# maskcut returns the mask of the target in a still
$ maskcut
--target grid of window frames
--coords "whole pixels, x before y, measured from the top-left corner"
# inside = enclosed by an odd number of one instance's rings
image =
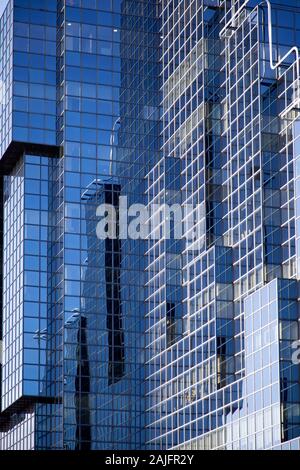
[[[42,391],[47,398],[56,397],[57,404],[37,404],[35,413],[36,427],[35,448],[78,449],[139,448],[144,445],[144,294],[144,242],[124,241],[121,247],[104,243],[96,238],[97,208],[102,201],[115,201],[120,195],[127,196],[129,204],[143,202],[146,169],[157,159],[159,114],[158,61],[159,32],[157,25],[157,2],[124,0],[79,1],[71,0],[56,2],[44,0],[37,13],[36,3],[15,1],[16,49],[14,54],[16,74],[15,138],[32,143],[54,144],[52,116],[58,113],[57,142],[65,152],[60,158],[49,161],[49,192],[48,207],[49,217],[47,255],[47,312],[46,331],[43,316],[35,339],[48,350]],[[28,282],[29,294],[37,287],[32,284],[37,273],[29,268]],[[36,364],[30,361],[30,388],[35,384]],[[58,78],[57,103],[53,99],[54,75]],[[36,227],[30,227],[30,236],[35,233]],[[35,170],[42,164],[37,158]],[[53,64],[57,58],[57,71]],[[57,40],[55,57],[55,34]],[[33,189],[37,182],[31,181]]]
[[[117,449],[140,448],[144,445],[144,406],[143,402],[144,372],[144,293],[144,241],[124,240],[121,244],[99,241],[96,236],[96,227],[99,220],[96,214],[98,205],[105,202],[117,205],[120,196],[127,196],[128,205],[144,202],[144,177],[151,162],[156,159],[158,144],[158,91],[157,48],[159,43],[156,2],[115,1],[68,1],[60,3],[61,64],[59,134],[59,142],[65,149],[63,159],[63,204],[65,217],[63,245],[64,271],[64,369],[68,372],[64,380],[64,446],[70,449]],[[82,356],[82,362],[78,362],[78,350]]]
[[[298,334],[297,283],[291,279],[299,275],[298,185],[297,148],[299,110],[297,66],[292,55],[274,71],[270,66],[266,11],[254,0],[167,0],[157,1],[85,0],[43,1],[40,12],[30,0],[15,0],[14,74],[16,79],[11,106],[11,77],[12,1],[1,20],[4,97],[3,152],[13,136],[16,140],[49,144],[56,143],[56,111],[58,115],[58,142],[65,154],[52,162],[41,156],[25,156],[5,181],[6,190],[4,288],[4,304],[12,308],[4,312],[4,407],[8,406],[24,394],[60,397],[62,404],[39,404],[34,412],[19,414],[20,423],[11,423],[10,431],[1,434],[2,448],[32,448],[34,422],[38,431],[35,448],[79,449],[102,448],[140,448],[145,441],[153,448],[208,449],[296,448],[299,444],[299,387],[296,367],[291,363],[292,345]],[[96,210],[99,203],[109,201],[116,205],[121,194],[127,196],[129,202],[174,202],[200,204],[199,237],[193,248],[162,237],[149,243],[147,254],[147,276],[145,280],[144,242],[106,243],[95,238]],[[278,60],[300,39],[299,2],[284,0],[272,10],[274,60]],[[158,87],[158,61],[159,41],[162,61],[160,94]],[[144,314],[148,325],[144,344]],[[164,231],[166,222],[162,221],[156,229]],[[143,397],[146,393],[146,424]],[[163,27],[158,31],[158,14]],[[146,313],[144,284],[147,288]],[[143,367],[146,350],[146,372]]]
[[[200,299],[208,280],[201,284],[200,279],[204,268],[194,251],[190,257],[183,251],[182,261],[183,275],[183,332],[187,337],[180,338],[171,346],[167,341],[167,296],[166,269],[167,245],[164,240],[149,245],[148,316],[148,413],[148,442],[156,448],[207,449],[216,448],[239,449],[279,448],[280,443],[298,435],[297,408],[298,390],[293,378],[291,342],[298,334],[294,320],[297,294],[283,293],[294,289],[271,279],[296,277],[295,253],[294,174],[294,141],[297,136],[297,65],[292,54],[283,66],[274,71],[270,68],[269,43],[266,18],[267,10],[257,6],[258,2],[222,1],[217,5],[207,2],[175,2],[167,0],[161,3],[163,72],[162,102],[164,158],[151,170],[148,180],[148,202],[164,200],[166,161],[169,156],[182,159],[177,188],[183,201],[206,201],[206,250],[210,243],[227,246],[229,250],[227,264],[221,278],[224,284],[224,272],[232,269],[222,299],[226,313],[218,320],[217,310],[211,307],[212,329],[206,323],[206,337],[214,346],[206,351],[206,359],[214,357],[216,362],[212,369],[204,367],[205,359],[200,355],[201,380],[211,380],[209,389],[198,387],[200,380],[196,371],[193,375],[194,352],[205,340],[200,334],[193,338],[194,312],[205,322],[207,318]],[[286,1],[272,9],[274,60],[278,60],[294,45],[299,43],[299,27],[294,2]],[[265,353],[256,350],[250,362],[245,342],[249,345],[254,332],[245,331],[245,302],[253,296],[277,296],[277,308],[268,310],[268,300],[262,306],[263,322],[270,341]],[[199,80],[194,89],[202,93],[194,123],[203,127],[198,134],[193,125],[194,99],[190,86],[193,76]],[[249,9],[242,9],[230,27],[224,27],[246,2]],[[249,363],[258,369],[257,382],[249,370]],[[268,315],[273,315],[277,331],[267,323]],[[257,365],[267,357],[269,363],[262,369]],[[213,293],[217,280],[212,277],[209,285]],[[186,390],[185,401],[179,399],[182,387]],[[190,148],[195,149],[188,160],[184,158]],[[193,39],[194,53],[190,53],[190,43]],[[214,263],[211,257],[208,265],[213,270]],[[201,192],[201,184],[206,182],[206,190]],[[284,351],[279,348],[286,337]],[[204,128],[209,138],[202,138]],[[245,407],[245,402],[249,402],[249,413]],[[197,57],[197,69],[192,63]],[[198,17],[196,24],[189,20]],[[260,403],[260,410],[252,407]]]
[[[0,89],[1,123],[1,138],[0,140],[1,154],[2,156],[11,141],[12,135],[12,84],[13,74],[12,53],[13,31],[13,0],[10,0],[0,20],[0,35],[1,39],[0,46]]]
[[[33,409],[28,409],[19,415],[16,415],[11,419],[9,424],[11,428],[9,433],[0,433],[0,450],[11,450],[16,451],[31,450],[35,450],[35,414]]]
[[[49,183],[48,158],[44,157],[25,155],[10,176],[4,178],[4,250],[3,254],[4,272],[3,347],[4,354],[3,367],[4,372],[2,398],[2,408],[6,409],[22,396],[38,396],[46,393],[46,389],[43,383],[45,379],[46,351],[45,337],[47,329],[47,273],[48,267],[47,258],[48,222],[48,187]]]
[[[13,69],[12,140],[19,142],[27,142],[39,144],[56,145],[56,15],[56,3],[44,0],[38,3],[21,0],[14,0],[13,7],[14,22],[13,33]]]

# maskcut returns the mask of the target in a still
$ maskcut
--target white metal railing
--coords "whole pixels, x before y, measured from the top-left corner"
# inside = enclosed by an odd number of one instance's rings
[[[294,108],[299,107],[300,99],[300,63],[299,61],[300,57],[299,50],[297,46],[293,46],[285,55],[276,62],[273,56],[273,38],[272,15],[272,6],[270,0],[264,0],[257,6],[259,7],[266,3],[267,8],[268,24],[269,48],[270,68],[275,71],[280,68],[285,62],[287,58],[291,55],[295,54],[296,69],[295,86],[295,96],[291,105],[286,108],[282,114],[281,117],[286,114]],[[230,19],[225,25],[222,29],[220,33],[220,38],[223,39],[227,37],[226,33],[228,29],[232,30],[236,28],[236,21],[241,13],[245,8],[249,2],[249,0],[245,0],[243,4],[237,9]]]

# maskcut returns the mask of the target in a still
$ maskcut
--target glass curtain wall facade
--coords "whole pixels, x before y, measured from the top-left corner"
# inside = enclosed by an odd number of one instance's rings
[[[159,151],[158,131],[159,123],[158,51],[159,46],[158,7],[156,0],[70,0],[52,1],[10,0],[1,20],[1,31],[2,149],[0,165],[3,182],[3,306],[1,317],[2,374],[0,432],[0,449],[58,449],[81,450],[106,449],[137,449],[145,447],[145,370],[144,366],[145,330],[145,241],[97,239],[96,228],[98,223],[97,208],[102,204],[118,205],[120,196],[127,197],[128,205],[145,202],[145,178]]]
[[[299,448],[300,425],[300,366],[292,357],[299,335],[298,270],[298,199],[299,77],[299,52],[296,46],[300,46],[300,1],[266,2],[239,0],[202,1],[166,0],[161,2],[161,61],[163,82],[161,86],[162,142],[160,159],[148,174],[148,203],[170,200],[202,207],[194,222],[200,226],[195,243],[179,245],[166,240],[150,240],[148,244],[147,351],[147,400],[146,405],[147,445],[157,449],[244,449]],[[169,342],[169,303],[175,310],[177,335]],[[183,235],[189,239],[188,228]]]
[[[0,357],[1,379],[0,449],[115,450],[138,449],[300,449],[300,366],[294,353],[299,337],[300,220],[300,60],[300,1],[200,0],[10,0],[0,22],[1,185],[1,272]],[[134,204],[165,207],[152,233],[145,239],[121,236],[123,213],[117,208],[125,196],[128,209]],[[116,239],[100,239],[95,232],[100,219],[96,208],[105,203],[116,209]],[[166,207],[176,206],[193,208],[183,222],[183,236],[177,240],[175,214]]]

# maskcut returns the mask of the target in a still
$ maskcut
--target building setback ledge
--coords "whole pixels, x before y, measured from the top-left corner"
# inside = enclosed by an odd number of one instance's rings
[[[33,143],[12,141],[5,152],[0,160],[0,176],[9,175],[15,165],[23,154],[39,155],[48,157],[57,158],[60,156],[60,148],[59,146],[39,144]]]
[[[0,414],[0,432],[7,432],[10,428],[10,422],[12,417],[26,411],[29,408],[36,404],[62,404],[62,399],[58,397],[36,396],[22,396],[17,400],[10,406],[2,412]]]

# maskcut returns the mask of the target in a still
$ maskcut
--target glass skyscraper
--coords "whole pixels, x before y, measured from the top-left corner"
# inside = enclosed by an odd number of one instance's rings
[[[300,0],[121,0],[9,0],[0,22],[0,142],[1,262],[0,361],[1,375],[0,450],[193,449],[300,449],[300,135]],[[120,202],[125,196],[130,215],[163,206],[152,233],[144,237],[125,237]],[[116,209],[116,237],[100,239],[96,232],[101,204]],[[191,209],[180,237],[176,237],[175,207]]]

